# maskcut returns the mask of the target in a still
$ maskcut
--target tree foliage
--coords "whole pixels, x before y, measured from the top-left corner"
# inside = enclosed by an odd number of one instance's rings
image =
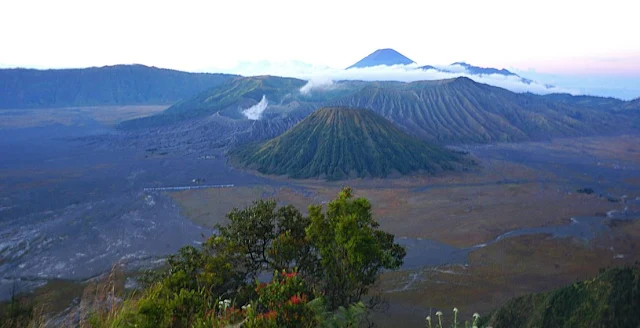
[[[211,252],[220,255],[226,255],[235,260],[235,269],[239,274],[247,279],[254,280],[260,273],[287,270],[292,270],[295,266],[299,272],[311,273],[315,271],[318,261],[307,239],[305,230],[310,221],[308,217],[303,216],[299,210],[290,205],[278,208],[275,200],[260,200],[254,202],[252,206],[242,209],[234,209],[226,215],[229,220],[228,225],[217,225],[218,235],[210,238],[205,245]]]
[[[402,263],[406,250],[393,242],[393,236],[379,229],[379,225],[373,218],[369,201],[363,198],[354,198],[350,188],[344,188],[328,206],[325,214],[321,205],[311,205],[308,217],[291,205],[278,207],[274,200],[260,200],[243,209],[233,209],[227,216],[229,224],[216,226],[217,233],[206,240],[201,249],[187,246],[168,258],[166,271],[153,280],[142,297],[126,305],[110,326],[167,327],[219,327],[242,320],[247,327],[314,327],[318,326],[351,327],[362,321],[366,312],[361,300],[375,282],[382,269],[397,269]],[[276,272],[270,284],[254,283],[269,272]],[[248,304],[239,311],[236,304]]]
[[[341,191],[336,199],[328,203],[326,215],[320,205],[309,206],[309,216],[304,216],[294,207],[290,205],[277,208],[276,201],[257,201],[245,209],[234,209],[227,216],[230,222],[226,225],[217,225],[219,234],[209,239],[204,245],[211,248],[213,253],[236,259],[235,270],[247,280],[254,280],[260,273],[296,269],[301,276],[316,287],[325,291],[325,298],[330,309],[335,309],[360,301],[383,269],[395,269],[400,266],[405,255],[405,251],[400,245],[394,244],[392,235],[379,229],[379,225],[373,218],[369,201],[364,198],[353,198],[352,189],[346,188]]]
[[[322,213],[322,208],[318,205],[313,205],[309,208],[311,223],[306,230],[310,241],[316,248],[321,260],[321,277],[320,284],[325,291],[325,295],[330,309],[335,309],[359,301],[362,297],[375,282],[382,269],[396,269],[400,267],[407,252],[399,245],[393,243],[393,235],[379,229],[379,224],[372,218],[371,205],[367,199],[363,198],[353,199],[351,188],[345,188],[339,194],[337,198],[328,204],[327,214]]]

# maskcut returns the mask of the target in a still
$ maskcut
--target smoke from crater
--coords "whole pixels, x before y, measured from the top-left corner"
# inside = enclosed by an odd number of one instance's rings
[[[260,119],[262,114],[266,109],[268,105],[268,101],[265,95],[264,94],[260,102],[255,105],[248,108],[242,111],[242,112],[248,119],[253,120],[258,120]]]

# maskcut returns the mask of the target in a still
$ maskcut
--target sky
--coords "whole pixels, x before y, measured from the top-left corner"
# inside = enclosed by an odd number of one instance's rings
[[[33,0],[6,0],[0,5],[0,65],[4,67],[63,68],[139,63],[152,66],[190,71],[226,71],[252,63],[304,63],[314,67],[345,68],[378,48],[393,48],[422,65],[441,65],[462,61],[481,66],[511,69],[534,74],[570,77],[575,80],[596,78],[604,84],[640,81],[640,34],[638,30],[636,3],[628,0],[590,1],[528,1],[461,1],[343,1],[327,0],[291,1],[279,0],[209,1]]]

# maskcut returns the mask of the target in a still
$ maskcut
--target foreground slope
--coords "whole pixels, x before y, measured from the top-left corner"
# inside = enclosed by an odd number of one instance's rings
[[[282,135],[263,143],[243,146],[230,152],[233,162],[266,174],[287,175],[294,178],[311,178],[342,179],[352,177],[385,177],[392,174],[407,174],[413,172],[434,172],[453,169],[455,164],[461,159],[452,152],[410,136],[385,119],[369,110],[363,109],[337,108],[320,108]]]
[[[489,325],[495,327],[518,327],[522,328],[535,327],[640,327],[640,317],[637,312],[640,308],[640,270],[636,267],[609,269],[593,279],[584,281],[550,292],[538,294],[530,294],[511,300],[492,314],[488,321]]]
[[[190,73],[140,65],[118,65],[114,66],[96,67],[80,69],[55,69],[47,70],[25,69],[0,69],[0,108],[25,108],[103,105],[124,105],[169,104],[182,99],[187,99],[204,90],[218,85],[234,75],[220,74]]]

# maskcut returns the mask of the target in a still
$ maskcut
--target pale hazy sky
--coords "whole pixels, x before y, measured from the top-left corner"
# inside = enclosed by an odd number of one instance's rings
[[[288,1],[278,0],[240,1],[236,0],[182,1],[3,0],[0,6],[0,65],[45,68],[80,67],[135,63],[193,71],[233,67],[240,61],[279,61],[296,60],[317,65],[346,67],[378,48],[394,48],[420,64],[444,64],[464,60],[475,65],[535,70],[539,73],[582,75],[640,76],[640,38],[639,5],[633,1],[546,1],[459,1],[350,1],[344,0]]]

